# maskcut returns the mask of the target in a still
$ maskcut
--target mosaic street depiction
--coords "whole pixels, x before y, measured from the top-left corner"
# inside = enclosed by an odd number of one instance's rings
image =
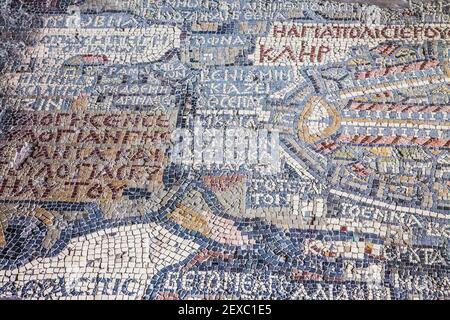
[[[450,1],[394,1],[132,0],[52,0],[2,0],[0,8],[0,299],[294,299],[435,300],[450,299],[450,154]]]

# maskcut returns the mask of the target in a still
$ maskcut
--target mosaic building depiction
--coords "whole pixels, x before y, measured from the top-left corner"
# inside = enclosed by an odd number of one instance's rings
[[[0,0],[0,299],[249,299],[450,300],[450,1],[332,1],[304,0],[276,1],[252,0],[41,0]]]

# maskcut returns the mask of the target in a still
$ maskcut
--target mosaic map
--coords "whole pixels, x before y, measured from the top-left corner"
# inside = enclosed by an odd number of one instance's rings
[[[0,299],[96,300],[100,299],[163,300],[171,299],[450,300],[450,59],[450,1],[384,1],[144,0],[1,0],[0,13]]]

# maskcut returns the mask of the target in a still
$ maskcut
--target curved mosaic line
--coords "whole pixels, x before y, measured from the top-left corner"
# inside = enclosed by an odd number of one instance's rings
[[[450,6],[438,1],[389,7],[350,2],[298,0],[271,3],[251,0],[195,1],[46,1],[6,1],[0,8],[0,236],[0,298],[37,299],[449,299],[449,152],[450,71],[449,66]]]

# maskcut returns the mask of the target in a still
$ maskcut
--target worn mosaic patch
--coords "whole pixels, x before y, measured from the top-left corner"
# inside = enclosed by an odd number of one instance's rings
[[[446,1],[401,1],[391,6],[335,1],[192,0],[74,1],[17,0],[0,2],[0,298],[31,299],[449,299],[450,141],[450,3]]]

